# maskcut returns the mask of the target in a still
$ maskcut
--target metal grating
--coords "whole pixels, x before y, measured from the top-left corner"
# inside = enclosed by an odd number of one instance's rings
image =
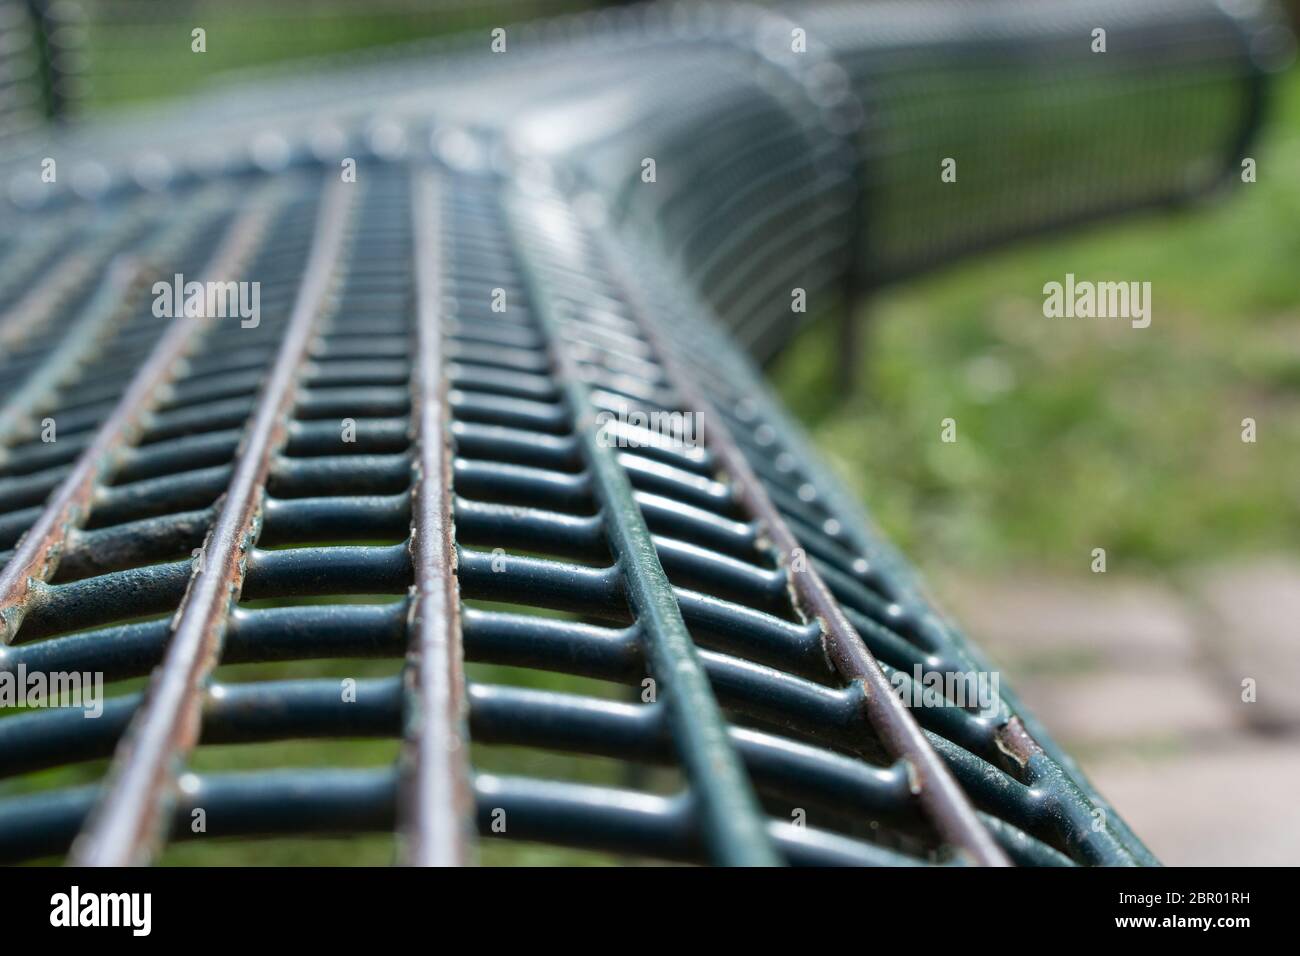
[[[659,351],[648,329],[668,313],[632,280],[614,236],[582,227],[558,195],[525,196],[501,181],[394,163],[350,186],[305,175],[256,189],[199,240],[166,243],[180,258],[210,262],[201,275],[263,275],[263,319],[256,330],[181,322],[158,342],[148,310],[119,310],[105,358],[143,359],[144,379],[84,405],[99,377],[79,376],[67,397],[85,408],[85,428],[53,445],[14,447],[2,467],[9,496],[34,482],[63,482],[46,504],[9,512],[34,518],[3,577],[7,669],[104,671],[110,681],[155,674],[147,693],[114,697],[102,719],[86,722],[79,711],[39,711],[0,720],[5,776],[117,754],[103,786],[11,797],[0,806],[0,849],[10,859],[74,850],[80,863],[125,863],[147,858],[169,821],[204,806],[211,835],[401,826],[412,861],[452,862],[471,852],[458,807],[471,788],[486,830],[502,808],[510,835],[662,857],[724,862],[895,862],[939,859],[1118,862],[1142,852],[1122,831],[1091,829],[1093,804],[1049,757],[1023,742],[1018,725],[943,708],[927,734],[910,721],[875,661],[943,667],[946,652],[813,492],[817,481],[777,453],[752,401],[704,395],[695,370]],[[395,770],[289,770],[208,778],[178,770],[197,743],[405,733],[406,757]],[[461,720],[474,740],[676,763],[686,784],[675,796],[468,772]],[[340,700],[338,680],[212,683],[219,663],[410,654],[405,676],[362,682],[354,705]],[[647,674],[664,686],[655,704],[629,703],[516,687],[459,683],[458,636],[467,658],[638,684]],[[701,412],[707,447],[680,447],[599,423],[600,411],[634,422],[633,412]],[[825,826],[794,827],[776,808],[792,799],[832,807]],[[891,821],[897,846],[883,846],[855,830],[877,817]],[[805,573],[789,570],[795,545],[814,555]],[[350,604],[350,593],[391,594],[388,604]],[[357,442],[340,441],[339,420],[356,420]],[[493,289],[505,290],[506,312],[491,311]],[[209,196],[201,189],[190,198],[196,219]],[[454,437],[454,456],[444,465],[442,434]],[[730,391],[747,395],[754,384],[733,376]],[[754,468],[788,468],[761,482]],[[453,578],[445,548],[458,550]]]
[[[722,263],[766,262],[802,235],[824,237],[818,284],[843,282],[862,223],[842,163],[856,155],[803,73],[778,66],[763,84],[749,68],[753,52],[713,59],[745,23],[772,26],[772,13],[714,13],[685,29],[711,52],[703,67],[692,44],[673,55],[654,23],[624,37],[602,19],[586,35],[607,56],[616,45],[691,97],[646,109],[683,137],[711,114],[737,122],[701,144],[701,169],[721,142],[752,144],[725,167],[741,199],[707,208],[707,196],[729,195],[710,179],[692,196],[681,168],[645,209],[608,170],[643,147],[620,145],[621,115],[568,158],[537,150],[513,123],[477,130],[408,117],[369,128],[356,183],[340,178],[336,161],[356,140],[312,152],[287,135],[283,150],[254,149],[250,163],[177,176],[155,193],[106,168],[95,207],[65,195],[41,215],[40,239],[0,247],[0,632],[4,673],[100,672],[117,689],[96,721],[68,708],[12,713],[0,721],[0,859],[122,864],[154,860],[169,840],[393,832],[400,860],[421,865],[472,862],[481,840],[539,841],[646,858],[737,864],[1153,864],[1150,854],[1009,693],[991,716],[966,705],[903,707],[911,677],[991,670],[923,599],[910,574],[826,474],[728,333],[739,320],[718,309],[717,286],[669,241],[699,216],[726,242]],[[280,764],[219,772],[202,769],[209,747],[311,740],[393,740],[393,762],[382,766]],[[258,321],[154,316],[154,281],[175,275],[261,283]],[[614,762],[620,777],[603,783],[484,769],[488,750],[589,755]],[[788,207],[764,204],[809,170],[813,201]],[[664,158],[687,145],[648,127]],[[755,282],[790,283],[794,265]]]

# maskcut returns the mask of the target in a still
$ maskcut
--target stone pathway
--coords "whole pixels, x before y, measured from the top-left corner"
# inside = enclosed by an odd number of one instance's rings
[[[939,600],[975,639],[1061,743],[1079,759],[1086,773],[1166,865],[1300,865],[1300,562],[1280,558],[1204,569],[1176,581],[1138,581],[1111,573],[1066,579],[1032,574],[991,578],[939,573],[930,576]],[[1242,700],[1245,688],[1253,686],[1255,701]]]

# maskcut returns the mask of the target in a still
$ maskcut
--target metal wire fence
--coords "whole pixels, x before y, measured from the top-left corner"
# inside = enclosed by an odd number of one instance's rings
[[[0,140],[30,130],[43,120],[45,113],[37,31],[23,0],[4,0],[0,5]]]
[[[284,61],[300,64],[305,58],[354,55],[359,51],[413,40],[587,10],[599,5],[591,0],[376,0],[362,4],[345,0],[285,0],[271,4],[237,0],[34,0],[33,7],[43,10],[59,61],[55,73],[62,90],[62,104],[68,112],[87,114],[186,93],[230,73]]]

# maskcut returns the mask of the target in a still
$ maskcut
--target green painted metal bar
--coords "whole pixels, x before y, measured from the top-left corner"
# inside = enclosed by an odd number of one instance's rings
[[[814,565],[806,559],[806,548],[777,509],[722,418],[687,369],[678,362],[675,350],[655,325],[623,249],[613,234],[606,229],[599,238],[602,252],[625,299],[636,327],[654,352],[683,408],[712,422],[705,440],[714,454],[719,470],[727,474],[744,509],[762,530],[759,536],[784,572],[790,594],[804,619],[818,623],[825,653],[845,682],[860,685],[868,722],[894,758],[904,761],[912,778],[915,797],[944,839],[980,865],[1005,866],[1009,861],[979,820],[973,806],[927,741],[919,725],[892,688],[875,657]]]
[[[610,542],[623,574],[629,601],[636,613],[653,679],[662,682],[663,700],[694,799],[698,801],[704,836],[715,859],[726,865],[777,865],[780,861],[770,842],[767,826],[752,785],[729,738],[725,720],[711,688],[627,476],[610,447],[602,442],[590,390],[564,345],[559,319],[553,312],[555,297],[551,283],[540,271],[532,248],[520,229],[521,214],[515,204],[527,201],[512,191],[503,192],[502,206],[530,304],[547,339],[581,444],[582,454],[594,478],[597,496],[607,521]]]

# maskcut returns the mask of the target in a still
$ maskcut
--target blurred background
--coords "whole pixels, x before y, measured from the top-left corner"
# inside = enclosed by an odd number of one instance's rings
[[[1296,863],[1300,856],[1300,600],[1300,72],[1279,77],[1264,133],[1256,146],[1257,182],[1232,184],[1212,201],[1024,242],[888,287],[857,307],[863,324],[851,387],[837,385],[839,329],[826,319],[809,325],[770,368],[775,385],[835,469],[927,579],[937,599],[979,644],[1157,855],[1168,864]],[[33,5],[65,32],[62,98],[70,115],[100,118],[287,62],[599,7],[576,0],[449,2],[314,0],[175,2],[152,0],[63,0]],[[1066,275],[1151,281],[1154,319],[1138,333],[1122,322],[1043,319],[1042,286]],[[571,862],[557,851],[490,846],[484,862]],[[364,851],[351,841],[336,862],[386,862],[387,846]],[[260,851],[259,862],[296,862],[292,841]],[[188,36],[195,25],[207,30],[208,54],[191,56]],[[365,743],[356,759],[391,760],[387,745]],[[268,766],[307,752],[300,746],[266,750]],[[958,443],[937,440],[945,417],[959,422]],[[1258,702],[1241,702],[1245,678],[1259,681]],[[1241,441],[1243,418],[1257,422],[1257,442]],[[1094,548],[1106,550],[1106,573],[1092,572]],[[184,862],[194,848],[169,849],[169,862]],[[220,761],[220,748],[206,748],[205,762]]]
[[[830,322],[807,328],[773,370],[781,393],[885,531],[921,569],[940,603],[1004,670],[1006,677],[1159,857],[1168,864],[1295,863],[1300,855],[1300,549],[1300,76],[1294,69],[1281,78],[1274,110],[1257,150],[1261,178],[1206,206],[1136,217],[1010,248],[888,289],[864,307],[871,332],[856,359],[865,373],[849,395],[824,387],[834,372],[836,334]],[[1122,322],[1043,319],[1041,286],[1068,273],[1116,279],[1139,276],[1152,283],[1153,323],[1139,332]],[[960,441],[938,442],[939,422],[950,416],[958,422]],[[1241,702],[1242,679],[1259,681],[1258,702]],[[1256,444],[1241,441],[1242,419],[1251,417],[1259,428]],[[1106,549],[1106,574],[1091,572],[1093,548]]]

